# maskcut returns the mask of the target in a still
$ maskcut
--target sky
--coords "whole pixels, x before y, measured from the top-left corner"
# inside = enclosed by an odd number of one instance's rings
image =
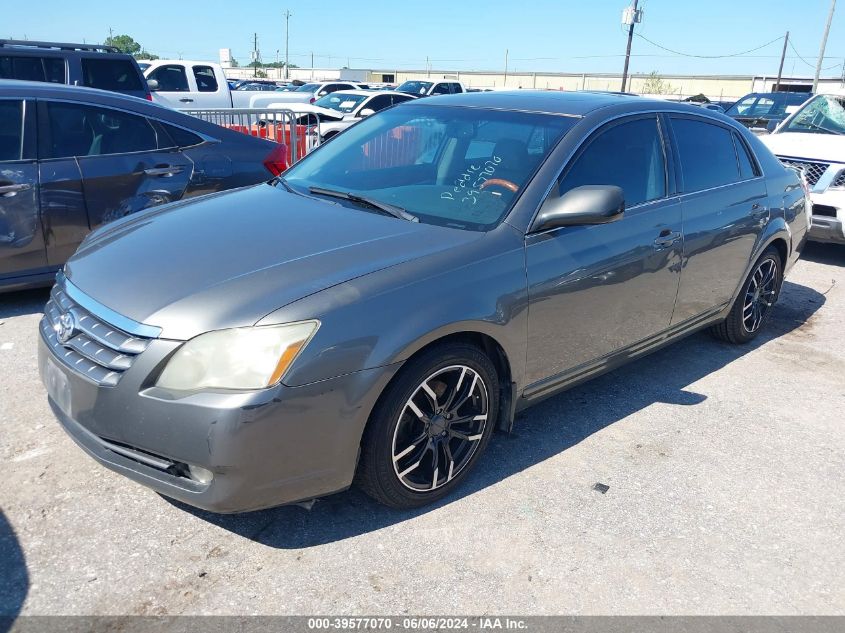
[[[150,51],[164,58],[217,60],[219,48],[230,48],[241,65],[249,63],[255,33],[263,61],[284,60],[285,38],[284,10],[290,9],[290,63],[310,68],[312,53],[317,68],[425,69],[427,62],[437,71],[503,70],[507,51],[509,71],[594,72],[621,72],[626,42],[620,16],[630,0],[404,0],[400,2],[323,0],[315,2],[232,0],[145,0],[142,4],[85,0],[35,0],[38,10],[23,0],[0,0],[0,37],[99,43],[112,33],[130,35]],[[831,0],[640,0],[645,19],[636,28],[631,65],[633,73],[776,75],[785,32],[791,31],[784,75],[812,76]],[[830,33],[822,76],[842,76],[845,52],[845,2],[840,2]]]

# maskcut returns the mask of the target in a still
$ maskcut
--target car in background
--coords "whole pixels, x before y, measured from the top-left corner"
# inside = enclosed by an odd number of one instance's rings
[[[813,215],[809,238],[815,241],[845,244],[845,95],[817,95],[808,101],[785,121],[771,134],[760,138],[784,164],[798,169],[802,172],[810,191]]]
[[[341,90],[359,90],[359,84],[351,82],[330,81],[328,82],[313,82],[304,84],[291,91],[279,91],[274,94],[265,94],[252,96],[249,103],[249,108],[262,108],[267,107],[272,103],[285,103],[294,110],[297,104],[304,104],[313,103],[318,99],[328,94]]]
[[[807,202],[797,172],[786,168],[745,128],[724,116],[681,104],[606,94],[512,91],[425,98],[374,114],[304,157],[275,181],[127,218],[92,235],[65,266],[40,321],[39,369],[52,410],[63,429],[99,463],[181,502],[218,512],[237,512],[311,499],[357,485],[386,505],[408,509],[434,502],[457,490],[481,459],[495,429],[510,431],[516,411],[705,328],[729,343],[748,343],[765,329],[786,273],[798,259],[807,229]]]
[[[147,208],[187,198],[266,181],[288,167],[284,146],[226,129],[139,99],[90,89],[31,82],[0,80],[0,291],[47,284],[92,229]]]
[[[269,83],[248,81],[239,85],[235,90],[238,91],[274,91],[280,88],[274,83]]]
[[[396,87],[396,91],[401,92],[419,97],[425,96],[436,95],[457,94],[466,92],[465,87],[460,82],[454,81],[426,81],[412,80],[404,82]]]
[[[99,89],[151,100],[151,94],[138,64],[132,56],[121,52],[115,47],[100,45],[0,39],[0,79],[8,79],[73,85]]]
[[[322,97],[313,104],[304,104],[296,108],[297,114],[304,114],[299,123],[305,125],[313,125],[315,115],[317,120],[317,131],[322,140],[327,140],[364,118],[394,105],[416,99],[413,96],[392,91],[345,90],[332,93]],[[279,103],[280,107],[285,108],[290,105],[286,103]],[[267,107],[273,108],[276,104],[271,104]]]
[[[767,93],[751,93],[741,98],[725,111],[726,115],[738,121],[756,133],[761,134],[772,132],[778,124],[799,108],[812,95],[808,93],[794,92],[771,92]]]

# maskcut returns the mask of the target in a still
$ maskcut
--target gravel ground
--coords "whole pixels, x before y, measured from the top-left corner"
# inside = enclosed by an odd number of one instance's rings
[[[354,490],[318,501],[311,509],[288,507],[235,516],[217,516],[176,504],[98,465],[79,450],[54,421],[37,375],[35,344],[44,291],[0,295],[0,614],[530,614],[845,614],[845,385],[845,248],[812,245],[789,277],[766,334],[750,346],[732,347],[700,334],[528,410],[518,418],[514,436],[496,435],[478,469],[458,493],[433,507],[407,513],[385,509]],[[593,488],[597,482],[610,487],[603,493]]]

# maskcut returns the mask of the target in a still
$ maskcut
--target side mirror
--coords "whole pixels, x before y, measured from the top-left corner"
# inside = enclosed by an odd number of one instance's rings
[[[364,108],[359,112],[358,116],[361,117],[367,117],[372,115],[375,114],[375,110],[374,110],[370,108]]]
[[[159,82],[157,80],[153,79],[148,79],[147,82],[148,87],[150,91],[158,91],[160,88]]]
[[[531,228],[532,232],[566,226],[606,224],[623,218],[625,204],[623,191],[620,187],[607,185],[587,185],[572,189],[559,198],[548,200],[541,209]]]

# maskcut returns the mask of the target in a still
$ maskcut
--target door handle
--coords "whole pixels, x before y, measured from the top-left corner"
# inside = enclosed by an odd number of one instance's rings
[[[181,166],[161,166],[152,168],[144,169],[144,174],[149,176],[164,177],[168,177],[180,173],[185,169]]]
[[[0,186],[0,195],[6,197],[10,197],[21,191],[27,190],[31,188],[31,184],[27,183],[21,183],[19,184],[13,184]]]
[[[659,249],[666,248],[672,245],[681,239],[681,232],[674,232],[669,229],[664,229],[654,241],[654,246]]]
[[[182,98],[178,100],[183,103],[193,103],[194,101],[193,99],[189,98]]]

